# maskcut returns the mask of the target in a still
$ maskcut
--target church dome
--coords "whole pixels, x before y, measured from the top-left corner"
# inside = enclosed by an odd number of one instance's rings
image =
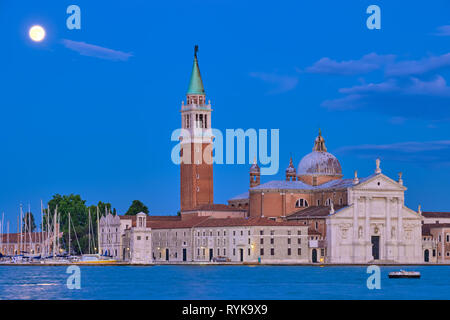
[[[313,151],[302,158],[298,166],[297,173],[298,176],[318,175],[323,176],[342,176],[342,169],[340,164],[337,158],[333,155],[327,152],[324,139],[321,135],[321,133],[319,130],[319,135],[316,139]]]
[[[313,151],[302,158],[298,166],[297,173],[299,175],[342,175],[342,169],[340,164],[337,158],[333,155],[327,152],[321,151]]]

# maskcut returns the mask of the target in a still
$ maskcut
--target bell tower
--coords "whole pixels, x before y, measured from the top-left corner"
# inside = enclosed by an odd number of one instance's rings
[[[193,66],[189,85],[186,97],[186,104],[182,102],[181,110],[182,126],[183,131],[180,144],[181,148],[180,155],[181,159],[180,168],[180,181],[181,189],[180,196],[181,200],[180,207],[181,211],[192,210],[200,205],[209,204],[213,204],[213,152],[211,124],[211,105],[209,100],[206,104],[206,95],[200,73],[197,56],[198,46],[195,46]]]

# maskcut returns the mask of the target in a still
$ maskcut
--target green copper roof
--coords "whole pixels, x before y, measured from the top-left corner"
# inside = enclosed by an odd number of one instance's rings
[[[187,94],[204,95],[205,95],[205,92],[199,69],[197,57],[195,54],[194,61],[191,76],[191,77],[188,89]]]

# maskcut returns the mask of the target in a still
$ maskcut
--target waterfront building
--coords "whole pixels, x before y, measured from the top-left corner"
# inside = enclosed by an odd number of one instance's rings
[[[274,263],[309,263],[309,243],[319,240],[317,233],[308,234],[308,226],[293,221],[278,222],[264,218],[220,218],[208,216],[204,217],[181,217],[177,220],[171,219],[161,219],[153,220],[141,212],[137,218],[133,220],[131,228],[125,230],[123,235],[125,250],[123,260],[132,263],[195,263],[224,262],[269,264]]]
[[[174,263],[228,261],[236,263],[322,263],[340,264],[450,262],[450,214],[415,211],[406,207],[402,174],[395,180],[383,174],[377,158],[375,173],[365,177],[359,177],[356,171],[352,179],[343,178],[341,162],[328,151],[320,129],[311,152],[303,157],[296,168],[291,156],[284,180],[261,181],[261,171],[256,160],[250,168],[250,183],[247,191],[228,200],[228,205],[213,203],[213,181],[211,119],[211,104],[206,102],[206,95],[200,73],[196,49],[191,77],[186,98],[186,104],[182,103],[181,114],[182,129],[190,134],[180,136],[181,157],[180,170],[180,215],[171,217],[142,216],[134,217],[107,217],[101,220],[102,239],[101,250],[122,260],[137,263]]]
[[[17,255],[25,253],[28,254],[37,255],[44,254],[49,255],[53,253],[53,247],[57,248],[56,241],[58,240],[54,237],[48,237],[47,232],[34,232],[30,233],[7,233],[0,235],[0,254],[7,256]],[[59,254],[61,252],[55,252],[55,254]],[[59,237],[62,238],[62,232]]]

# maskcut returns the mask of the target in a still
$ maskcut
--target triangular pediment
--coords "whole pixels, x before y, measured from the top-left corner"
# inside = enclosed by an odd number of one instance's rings
[[[383,174],[379,173],[381,174],[374,175],[366,180],[352,187],[355,190],[372,190],[401,191],[405,191],[407,188]]]

